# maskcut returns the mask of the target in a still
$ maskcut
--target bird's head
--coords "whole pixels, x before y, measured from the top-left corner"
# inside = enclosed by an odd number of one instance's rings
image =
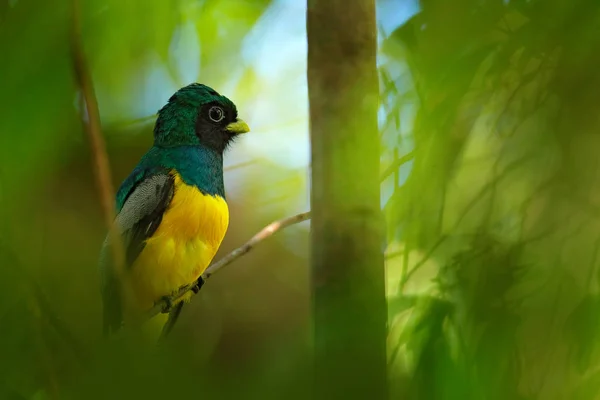
[[[226,97],[221,95],[211,88],[202,84],[194,83],[180,89],[172,95],[168,102],[158,113],[158,117],[154,130],[154,141],[156,146],[163,147],[172,147],[190,145],[203,145],[218,152],[222,153],[236,136],[249,131],[248,125],[242,120],[238,118],[236,106]]]

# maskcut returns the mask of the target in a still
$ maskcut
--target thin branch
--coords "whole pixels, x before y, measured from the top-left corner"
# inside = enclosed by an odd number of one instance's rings
[[[384,259],[387,261],[398,257],[403,256],[407,253],[405,250],[398,250],[400,251],[395,251],[384,255]]]
[[[248,161],[242,162],[235,164],[230,165],[226,167],[224,167],[223,171],[226,172],[230,172],[230,171],[246,167],[257,163],[257,160],[250,160]]]
[[[247,242],[210,266],[201,276],[198,280],[191,284],[184,286],[173,296],[168,300],[164,299],[156,303],[155,306],[144,315],[143,321],[151,318],[162,312],[164,313],[169,311],[173,303],[180,301],[188,292],[192,291],[196,292],[195,289],[200,287],[214,274],[237,259],[250,251],[258,244],[284,228],[311,219],[310,212],[305,212],[294,216],[272,222],[256,234]]]
[[[486,183],[480,191],[469,203],[464,209],[454,224],[453,230],[456,230],[460,225],[463,220],[481,199],[511,172],[529,160],[529,153],[512,162],[498,175],[496,175],[492,181]],[[400,286],[402,289],[413,274],[429,260],[438,247],[444,243],[444,241],[450,237],[449,235],[441,235],[438,239],[425,255],[406,275],[401,281]]]
[[[389,176],[393,174],[403,165],[414,158],[414,151],[411,151],[394,161],[381,175],[380,180],[382,182],[386,180]]]
[[[509,111],[512,104],[518,93],[531,83],[538,75],[542,71],[544,67],[548,57],[544,56],[540,61],[540,63],[535,69],[535,70],[528,73],[520,75],[520,80],[515,89],[511,93],[505,103],[503,110],[499,113],[495,123],[493,125],[496,132],[500,132],[499,126],[502,119]]]
[[[400,291],[403,295],[404,286],[407,281],[407,277],[410,257],[410,245],[408,241],[407,240],[405,251],[403,255],[402,264],[401,263]]]
[[[72,65],[85,109],[81,110],[84,128],[90,144],[97,187],[99,193],[106,226],[109,232],[111,243],[111,249],[116,271],[119,277],[124,264],[124,252],[119,233],[113,223],[115,216],[114,189],[112,183],[109,162],[101,129],[100,114],[89,67],[83,50],[81,16],[81,8],[78,0],[72,0],[72,16],[73,22],[71,40]]]
[[[101,197],[101,201],[104,212],[105,222],[107,226],[111,226],[114,217],[113,188],[111,180],[110,170],[104,142],[101,131],[99,111],[92,80],[84,53],[81,37],[80,8],[78,0],[73,0],[73,22],[72,47],[73,67],[79,88],[84,99],[85,111],[87,115],[87,123],[84,122],[85,130],[89,140],[94,160],[94,169]]]
[[[437,249],[448,237],[447,235],[441,235],[435,243],[423,257],[416,264],[411,270],[407,271],[405,275],[401,278],[400,287],[401,292],[405,285],[410,279],[413,274],[431,258],[433,254]]]
[[[273,222],[265,227],[255,235],[246,243],[242,246],[236,249],[223,258],[218,262],[209,267],[203,275],[206,280],[215,273],[241,256],[249,252],[256,245],[280,230],[290,226],[310,219],[310,212],[306,212],[300,214]]]
[[[118,122],[110,126],[111,129],[121,130],[130,128],[134,126],[154,124],[157,118],[156,114],[152,114],[154,115],[149,115],[131,119],[123,121]]]

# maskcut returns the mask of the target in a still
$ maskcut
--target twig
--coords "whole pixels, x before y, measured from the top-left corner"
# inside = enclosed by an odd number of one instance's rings
[[[258,161],[254,160],[250,160],[248,161],[242,162],[225,167],[224,167],[223,171],[226,172],[252,165],[256,163]]]
[[[381,181],[382,182],[395,172],[400,167],[406,163],[414,158],[414,151],[412,151],[394,161],[381,175],[380,179]]]
[[[162,300],[156,303],[154,307],[147,312],[142,320],[144,321],[153,317],[162,312],[168,312],[172,304],[179,301],[190,291],[197,287],[199,287],[214,274],[240,257],[253,249],[256,245],[281,230],[287,227],[310,219],[310,212],[305,212],[294,216],[272,222],[252,237],[250,240],[207,268],[198,280],[191,284],[184,286],[174,295],[168,300]]]
[[[300,214],[273,222],[265,227],[255,235],[246,243],[242,246],[236,249],[223,258],[218,262],[209,267],[203,275],[206,280],[215,273],[241,256],[249,252],[255,246],[262,241],[271,236],[280,230],[290,226],[310,219],[310,212],[306,212]]]
[[[395,251],[384,255],[384,259],[387,261],[398,257],[403,256],[407,253],[405,250],[398,250],[400,251]]]
[[[492,190],[494,186],[502,180],[511,172],[523,164],[528,161],[529,153],[510,163],[500,174],[495,176],[493,180],[485,184],[478,194],[478,195],[474,197],[464,209],[454,224],[454,230],[458,228],[463,220],[479,201],[486,195],[488,191]],[[450,237],[449,235],[441,235],[423,258],[405,275],[404,279],[401,280],[400,287],[403,288],[413,274],[428,261],[433,254],[444,241]]]
[[[403,290],[404,286],[410,279],[413,274],[430,259],[433,254],[437,249],[448,237],[447,235],[441,235],[435,243],[423,257],[416,264],[411,270],[407,271],[405,275],[402,278],[400,284],[400,289]]]

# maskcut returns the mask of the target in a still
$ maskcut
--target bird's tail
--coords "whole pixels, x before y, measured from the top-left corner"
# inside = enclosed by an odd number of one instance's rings
[[[166,339],[166,338],[172,330],[180,315],[184,304],[183,300],[182,302],[177,303],[169,313],[168,318],[162,329],[161,334],[159,338],[159,342],[161,342]]]

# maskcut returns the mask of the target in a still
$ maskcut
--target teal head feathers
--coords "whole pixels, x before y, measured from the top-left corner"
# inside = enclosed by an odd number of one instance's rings
[[[165,148],[181,146],[189,146],[202,145],[221,154],[237,135],[248,132],[249,128],[245,122],[238,118],[236,106],[226,97],[221,95],[211,88],[205,85],[194,83],[180,89],[170,98],[168,102],[159,112],[154,131],[154,146]]]
[[[140,181],[157,170],[166,169],[177,171],[186,184],[195,186],[203,193],[225,197],[223,179],[223,152],[236,136],[249,131],[248,125],[237,116],[237,109],[233,102],[206,85],[193,83],[178,90],[159,111],[154,130],[154,145],[142,158],[132,173],[122,184],[117,194],[117,210],[120,210],[133,187]]]

